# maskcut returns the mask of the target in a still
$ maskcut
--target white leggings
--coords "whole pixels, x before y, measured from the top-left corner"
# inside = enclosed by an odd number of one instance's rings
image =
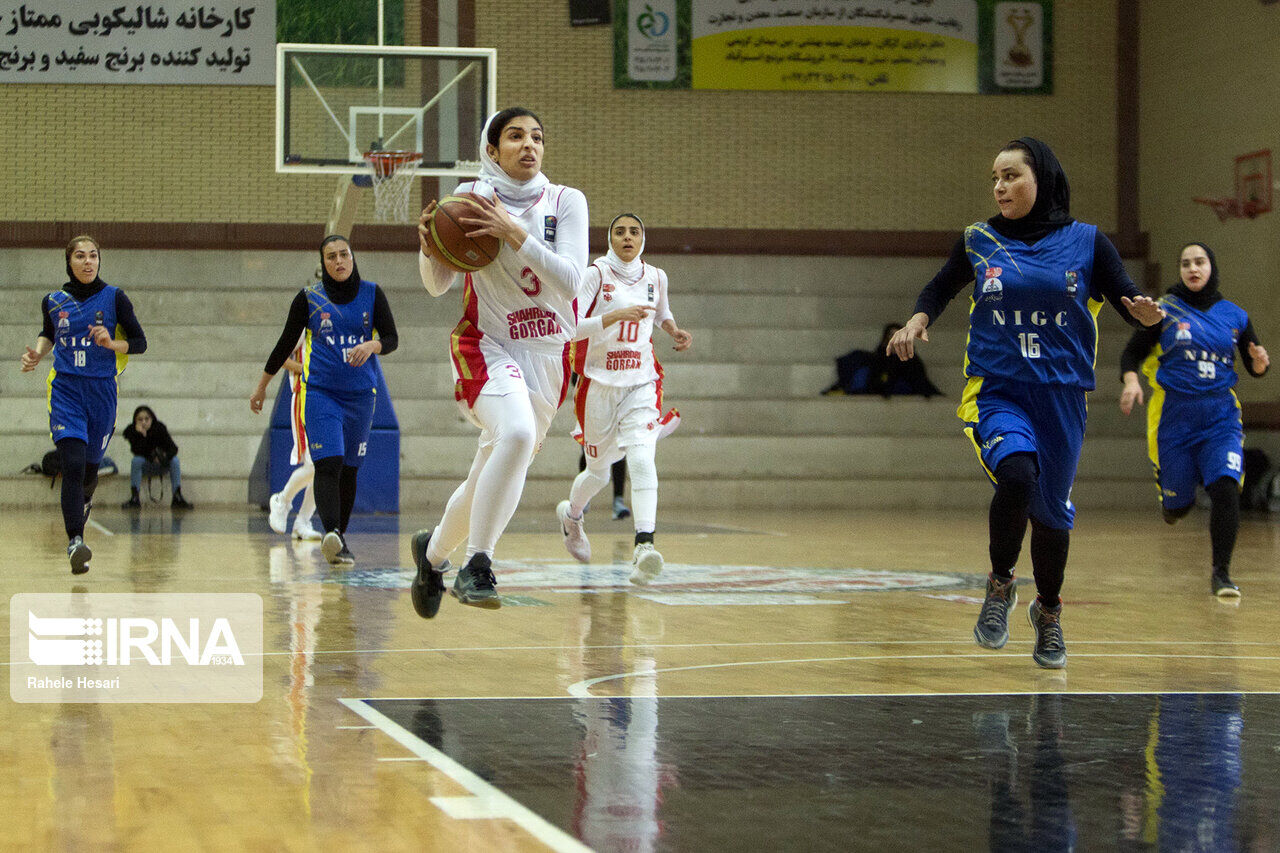
[[[315,506],[313,482],[314,478],[314,465],[308,452],[304,458],[303,464],[294,470],[281,492],[285,504],[290,505],[299,491],[305,490],[297,519],[308,523],[315,512]]]
[[[655,459],[655,446],[651,443],[644,443],[626,447],[625,452],[631,484],[632,513],[634,522],[634,528],[637,533],[654,533],[656,526],[657,490],[658,482]],[[588,458],[588,464],[575,479],[570,494],[570,515],[580,517],[586,505],[610,480],[610,469],[614,460],[604,460],[597,458]]]
[[[444,513],[432,535],[427,553],[428,561],[438,567],[466,537],[468,541],[467,559],[479,552],[492,557],[497,541],[513,515],[522,493],[528,469],[538,442],[538,429],[528,393],[513,393],[501,396],[480,395],[470,411],[483,428],[480,444],[467,477],[448,500]]]

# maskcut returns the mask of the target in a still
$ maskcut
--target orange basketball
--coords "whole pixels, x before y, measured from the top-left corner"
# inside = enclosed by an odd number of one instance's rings
[[[489,235],[474,237],[467,236],[467,231],[474,230],[477,226],[464,224],[460,221],[465,217],[473,217],[479,205],[470,193],[447,196],[439,201],[429,221],[429,231],[438,258],[448,266],[461,272],[473,272],[485,267],[497,257],[501,247],[499,238]]]

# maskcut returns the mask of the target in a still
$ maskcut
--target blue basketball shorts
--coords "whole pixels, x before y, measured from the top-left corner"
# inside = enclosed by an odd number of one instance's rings
[[[375,408],[376,396],[372,391],[352,392],[340,392],[302,384],[303,421],[310,451],[313,462],[341,454],[345,466],[359,467],[365,456]]]
[[[995,483],[995,472],[1001,460],[1013,453],[1029,453],[1035,456],[1039,470],[1038,488],[1032,497],[1030,516],[1049,528],[1069,530],[1073,527],[1075,510],[1070,498],[1084,437],[1087,416],[1086,391],[1074,386],[1031,384],[989,377],[970,377],[957,412],[988,476]]]
[[[1240,405],[1233,391],[1203,396],[1161,390],[1153,391],[1148,414],[1149,455],[1152,460],[1163,507],[1173,510],[1185,508],[1193,503],[1197,484],[1207,486],[1223,477],[1243,482],[1243,431]]]
[[[116,377],[92,377],[58,373],[51,369],[47,382],[47,398],[50,434],[54,442],[69,438],[85,441],[87,463],[96,465],[100,463],[114,431],[117,408],[118,383]]]

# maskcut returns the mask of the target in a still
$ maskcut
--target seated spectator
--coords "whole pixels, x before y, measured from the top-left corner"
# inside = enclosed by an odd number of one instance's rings
[[[150,407],[143,405],[135,408],[132,423],[123,430],[122,435],[129,442],[133,456],[131,467],[131,497],[121,505],[124,509],[139,508],[142,477],[169,474],[173,490],[171,506],[175,509],[191,509],[195,508],[182,496],[180,467],[178,459],[178,449],[163,422],[159,421]]]
[[[895,332],[902,328],[901,324],[891,323],[884,327],[880,342],[872,351],[854,350],[836,359],[837,383],[822,392],[826,395],[877,394],[887,398],[892,395],[918,395],[929,397],[943,393],[929,380],[922,361],[917,354],[905,361],[885,355],[888,342]]]

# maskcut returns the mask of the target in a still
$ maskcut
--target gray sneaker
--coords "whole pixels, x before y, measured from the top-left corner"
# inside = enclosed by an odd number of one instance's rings
[[[350,566],[355,564],[355,558],[347,547],[344,539],[337,531],[327,531],[321,541],[321,551],[329,563],[336,566]]]
[[[496,589],[496,578],[492,570],[490,557],[482,553],[476,553],[457,574],[451,593],[456,598],[463,604],[489,609],[498,609],[501,605]]]
[[[1016,581],[1012,578],[1006,582],[997,579],[989,573],[985,597],[974,632],[975,641],[980,645],[992,649],[1000,649],[1007,643],[1009,635],[1008,628],[1008,613],[1017,603]]]
[[[86,573],[89,569],[88,563],[92,557],[92,552],[81,536],[75,536],[68,543],[67,551],[72,573],[77,575]]]
[[[1039,666],[1049,669],[1065,669],[1067,658],[1064,640],[1060,624],[1061,604],[1053,609],[1043,607],[1037,597],[1028,608],[1028,619],[1036,634],[1036,640],[1032,655],[1034,660]]]

